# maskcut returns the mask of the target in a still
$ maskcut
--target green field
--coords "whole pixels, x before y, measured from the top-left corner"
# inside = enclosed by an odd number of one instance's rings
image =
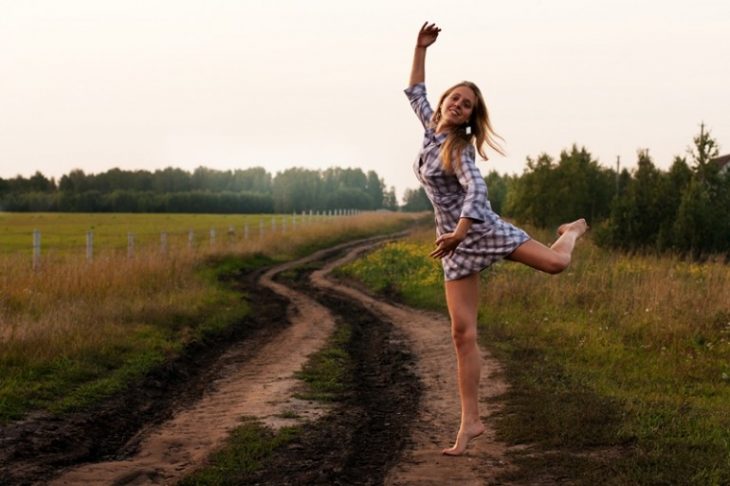
[[[266,233],[272,231],[272,219],[277,231],[281,232],[285,223],[288,230],[292,229],[292,215],[272,214],[215,215],[207,214],[150,214],[128,213],[10,213],[0,212],[0,254],[24,252],[31,254],[34,230],[40,231],[42,253],[55,252],[85,252],[87,231],[93,231],[95,250],[122,249],[126,251],[129,233],[134,234],[135,246],[160,245],[161,232],[166,232],[169,247],[187,247],[191,229],[194,234],[194,245],[209,244],[211,228],[215,230],[217,242],[234,238],[243,238],[245,225],[249,226],[249,238],[259,238],[261,222]],[[296,215],[296,224],[325,219],[325,216],[308,216]]]

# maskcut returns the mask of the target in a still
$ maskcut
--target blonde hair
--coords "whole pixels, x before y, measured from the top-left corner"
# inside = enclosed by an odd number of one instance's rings
[[[441,108],[444,101],[453,90],[459,87],[468,87],[473,91],[476,97],[476,102],[473,108],[470,119],[466,124],[450,131],[441,149],[441,156],[445,172],[452,173],[455,160],[458,165],[461,159],[462,152],[468,145],[474,145],[476,150],[483,159],[488,159],[485,152],[485,144],[504,156],[504,150],[495,139],[503,140],[493,129],[490,122],[487,108],[480,90],[473,82],[463,81],[453,86],[443,93],[432,117],[433,126],[436,127],[441,119]],[[470,133],[467,133],[467,127],[471,127]]]

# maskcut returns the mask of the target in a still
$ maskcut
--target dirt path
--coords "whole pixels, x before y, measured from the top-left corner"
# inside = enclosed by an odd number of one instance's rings
[[[287,423],[286,419],[279,417],[286,411],[295,411],[298,416],[310,419],[321,413],[322,408],[291,398],[302,383],[293,377],[295,372],[301,369],[309,355],[322,347],[334,328],[334,320],[329,310],[306,295],[274,281],[273,277],[297,266],[321,259],[334,249],[327,249],[298,260],[274,267],[260,278],[259,283],[289,300],[291,304],[287,313],[290,324],[273,339],[261,346],[253,356],[242,362],[239,355],[249,353],[245,346],[235,346],[222,356],[219,376],[214,379],[212,391],[190,407],[177,411],[170,420],[151,430],[142,430],[139,435],[144,437],[139,443],[136,454],[123,460],[85,464],[69,470],[52,481],[53,485],[99,484],[171,484],[201,465],[208,455],[220,445],[233,428],[240,424],[241,418],[247,416],[257,417],[268,425],[277,427]]]
[[[496,410],[487,399],[505,392],[507,385],[501,377],[501,366],[490,354],[482,349],[482,376],[480,384],[481,410],[487,429],[483,436],[474,440],[463,457],[444,457],[440,451],[451,444],[459,425],[459,405],[455,371],[455,356],[451,341],[449,320],[444,316],[386,302],[363,291],[327,278],[331,269],[353,260],[372,246],[364,245],[353,249],[345,256],[312,275],[312,280],[315,285],[344,295],[363,304],[391,323],[406,336],[407,343],[416,357],[416,371],[424,390],[416,421],[411,434],[412,445],[406,450],[402,459],[387,475],[385,485],[443,485],[447,484],[476,485],[490,484],[510,467],[506,458],[507,446],[496,441],[494,431],[488,419]]]

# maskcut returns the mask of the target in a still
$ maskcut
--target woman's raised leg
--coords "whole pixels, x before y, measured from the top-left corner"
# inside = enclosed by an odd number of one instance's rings
[[[464,452],[469,441],[485,431],[479,415],[478,402],[478,394],[480,375],[480,357],[477,342],[477,319],[479,279],[480,274],[476,273],[461,279],[445,282],[446,298],[452,325],[452,336],[457,356],[459,390],[461,405],[461,421],[456,440],[453,446],[442,451],[445,455],[459,455]]]
[[[583,218],[570,223],[562,224],[558,230],[559,238],[550,248],[534,240],[529,240],[520,246],[511,254],[507,258],[527,265],[533,268],[552,274],[560,273],[568,267],[571,261],[572,253],[574,249],[577,239],[587,231],[588,226]]]

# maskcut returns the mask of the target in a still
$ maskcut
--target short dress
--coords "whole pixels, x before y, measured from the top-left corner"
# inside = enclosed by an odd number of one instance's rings
[[[473,222],[465,238],[456,248],[452,254],[441,259],[445,281],[456,280],[481,271],[497,261],[504,258],[530,238],[524,231],[502,220],[492,209],[488,199],[487,186],[475,162],[475,149],[471,144],[463,150],[460,163],[454,165],[454,173],[445,173],[440,155],[441,145],[447,137],[447,133],[436,133],[432,120],[433,111],[427,99],[425,83],[420,83],[406,88],[405,93],[425,129],[422,146],[414,165],[414,170],[434,208],[438,235],[454,232],[460,218],[470,218]]]

